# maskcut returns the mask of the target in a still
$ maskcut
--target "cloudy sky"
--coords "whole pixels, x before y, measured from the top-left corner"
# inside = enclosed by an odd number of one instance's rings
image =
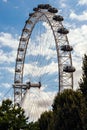
[[[76,70],[76,71],[74,74],[74,86],[75,90],[78,86],[78,83],[81,77],[81,72],[82,58],[86,52],[87,55],[87,0],[42,0],[17,0],[0,0],[0,101],[7,95],[13,96],[13,90],[12,85],[14,81],[14,77],[15,61],[17,53],[18,43],[19,45],[19,39],[26,20],[29,16],[29,12],[30,14],[35,6],[36,8],[38,4],[42,4],[47,3],[51,5],[59,10],[59,14],[63,16],[64,18],[63,25],[70,30],[69,31],[68,37],[70,45],[72,45],[74,49],[72,53],[73,65],[75,66]],[[49,53],[54,57],[55,53],[56,52]],[[52,62],[51,70],[53,71],[52,69],[54,65],[54,62]],[[44,28],[49,28],[45,26],[47,25],[43,25],[46,27]],[[45,37],[45,35],[43,32],[43,36]],[[49,34],[49,32],[45,32],[48,34]],[[27,69],[27,65],[26,63],[26,67]],[[49,58],[49,57],[50,56],[46,57]],[[31,67],[32,69],[34,68],[32,67]]]

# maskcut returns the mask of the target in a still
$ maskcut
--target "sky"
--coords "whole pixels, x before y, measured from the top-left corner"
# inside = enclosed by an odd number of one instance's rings
[[[74,89],[77,89],[78,87],[78,83],[80,80],[82,72],[82,59],[85,53],[86,55],[87,53],[87,0],[72,0],[74,1],[68,0],[31,0],[33,1],[28,0],[24,1],[26,0],[0,0],[0,101],[2,101],[4,97],[8,96],[7,95],[11,97],[13,96],[13,90],[12,85],[14,82],[14,73],[16,60],[17,50],[19,42],[19,39],[21,35],[23,27],[24,27],[26,19],[28,19],[29,15],[29,13],[33,12],[33,8],[36,7],[37,7],[38,4],[49,4],[58,9],[58,13],[64,17],[63,25],[69,30],[68,38],[69,42],[70,45],[73,46],[72,59],[74,67],[75,65],[76,70],[74,74]],[[48,36],[44,33],[49,34],[49,31],[45,31],[47,32],[43,33],[43,37],[41,38]],[[53,61],[51,68],[51,70],[54,65],[54,63]],[[46,25],[42,25],[47,29],[48,28]],[[51,91],[49,95],[53,95]],[[55,53],[50,53],[53,54],[52,56],[54,56]],[[50,41],[52,40],[50,36]],[[52,73],[53,71],[55,71],[53,68]],[[45,93],[41,94],[44,95],[45,95]],[[26,63],[26,67],[27,69],[27,65]],[[31,43],[34,42],[33,40]],[[26,70],[25,73],[27,73]]]

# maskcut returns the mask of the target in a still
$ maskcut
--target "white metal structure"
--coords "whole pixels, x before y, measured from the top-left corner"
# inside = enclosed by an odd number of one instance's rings
[[[69,45],[69,40],[68,42],[67,34],[70,32],[66,29],[65,29],[62,23],[63,19],[64,20],[62,16],[58,15],[58,11],[57,9],[53,7],[48,4],[40,4],[42,5],[38,5],[38,7],[33,9],[34,11],[33,13],[29,14],[29,18],[27,19],[24,27],[22,31],[21,37],[19,42],[19,46],[17,51],[17,55],[15,68],[14,85],[13,83],[14,93],[14,102],[16,103],[20,103],[26,94],[27,90],[31,88],[41,88],[42,84],[41,80],[36,83],[29,81],[28,83],[24,82],[23,77],[24,79],[24,74],[25,60],[27,53],[27,49],[29,45],[30,47],[29,43],[32,33],[37,23],[42,22],[46,22],[49,26],[51,29],[54,39],[56,51],[57,62],[57,66],[56,70],[58,75],[58,91],[60,92],[65,89],[67,88],[72,89],[73,87],[73,73],[75,70],[75,69],[72,65],[71,51],[74,49]]]

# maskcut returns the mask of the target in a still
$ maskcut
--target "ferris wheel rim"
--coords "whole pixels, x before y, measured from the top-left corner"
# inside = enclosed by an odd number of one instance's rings
[[[68,41],[67,35],[66,35],[67,33],[65,32],[65,34],[61,34],[60,32],[58,32],[58,29],[65,28],[63,27],[62,21],[55,21],[53,18],[55,16],[55,13],[49,12],[47,9],[40,9],[40,10],[36,10],[36,11],[34,11],[33,15],[30,16],[26,22],[25,25],[22,31],[21,38],[20,38],[19,47],[18,47],[18,51],[17,51],[17,59],[16,59],[16,65],[15,64],[14,89],[16,89],[17,86],[20,86],[23,85],[23,69],[24,69],[25,57],[26,56],[26,50],[27,50],[28,43],[35,25],[36,25],[36,23],[40,20],[42,20],[42,21],[48,22],[49,26],[51,27],[55,41],[55,45],[56,45],[56,51],[57,51],[58,69],[59,70],[59,73],[58,73],[59,74],[59,91],[60,91],[62,85],[62,78],[61,78],[61,75],[67,76],[66,72],[63,72],[63,70],[61,70],[61,64],[63,64],[63,62],[65,63],[67,61],[69,60],[69,62],[72,67],[72,58],[71,58],[71,52],[70,51],[67,53],[67,58],[66,59],[64,59],[64,56],[63,56],[63,61],[60,59],[61,57],[60,57],[61,55],[60,55],[60,50],[59,50],[60,48],[59,48],[60,45],[59,44],[60,41],[63,41],[61,40],[64,35],[65,41],[64,42],[66,41],[66,44],[69,45],[69,41]],[[24,41],[26,43],[26,47],[25,48],[21,48],[21,46]],[[72,87],[72,84],[73,84],[73,74],[70,75],[71,77],[70,78],[72,78],[72,83],[71,84],[69,83],[71,86]],[[23,38],[23,36],[25,32],[28,35],[26,38]],[[21,63],[21,71],[20,68],[19,69],[17,67],[18,66],[19,62]],[[27,27],[27,25],[30,25],[31,27],[30,30],[26,28]],[[21,56],[20,56],[20,52],[23,52],[24,51],[23,55],[22,55],[23,57],[21,58]],[[19,80],[17,80],[18,75],[20,77]],[[33,26],[31,26],[31,24],[33,24]],[[14,92],[14,95],[15,95],[15,92]],[[64,53],[64,52],[61,53],[63,55],[62,53]],[[45,18],[45,20],[43,20]],[[61,31],[61,30],[59,30],[59,31]],[[57,36],[59,36],[58,38]],[[51,10],[51,11],[53,11]],[[55,10],[55,11],[57,11]],[[34,21],[34,20],[36,20]],[[53,22],[51,23],[51,22]],[[54,25],[56,25],[54,26]],[[70,53],[68,54],[68,53]],[[22,58],[24,58],[22,59]],[[67,60],[67,59],[69,59]],[[64,61],[64,60],[66,60]],[[64,81],[64,82],[66,82]],[[58,28],[57,28],[58,27]],[[57,28],[57,29],[56,28]],[[67,31],[67,30],[66,30]],[[59,33],[59,34],[58,33]],[[58,34],[58,35],[57,34]],[[59,38],[60,38],[60,39]],[[70,72],[71,73],[71,72]],[[65,79],[64,79],[65,80]],[[70,81],[71,82],[71,81]],[[61,82],[61,83],[60,83]]]

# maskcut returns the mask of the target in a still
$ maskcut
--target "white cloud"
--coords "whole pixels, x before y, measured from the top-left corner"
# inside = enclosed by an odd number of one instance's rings
[[[34,77],[35,76],[41,75],[40,76],[47,73],[52,74],[56,72],[57,72],[58,64],[59,63],[55,63],[53,62],[49,64],[42,67],[37,66],[36,64],[31,64],[33,63],[29,64],[25,64],[24,67],[24,75],[28,75],[28,74],[32,75],[32,73]]]
[[[82,72],[82,56],[83,58],[84,54],[87,54],[87,25],[83,25],[79,28],[77,28],[71,29],[69,34],[68,37],[70,44],[71,45],[72,45],[74,50],[72,54],[73,59],[73,63],[76,69],[76,72],[74,72],[74,85],[75,89],[79,86],[78,83],[80,80]]]
[[[14,74],[14,67],[6,67],[6,70],[12,74]]]
[[[2,95],[2,93],[0,93],[0,98]]]
[[[59,3],[62,8],[65,8],[67,6],[65,2],[67,1],[65,0],[60,0],[60,2]]]
[[[48,93],[50,92],[45,92],[38,90],[40,89],[35,89],[31,88],[33,89],[28,90],[25,96],[27,98],[23,98],[25,99],[21,102],[23,103],[21,104],[24,109],[26,113],[26,115],[30,117],[29,120],[30,121],[35,121],[40,117],[41,113],[44,113],[42,112],[47,111],[51,109],[51,107],[53,100],[55,96],[55,91],[54,93],[52,92]]]
[[[8,72],[6,73],[10,72],[8,73],[12,74],[14,73],[14,67],[5,67],[7,66],[3,67],[4,66],[0,67],[0,70],[3,71]],[[5,76],[7,76],[6,74]]]
[[[72,44],[74,46],[74,50],[77,54],[78,55],[81,57],[84,53],[87,53],[87,46],[86,48],[87,44],[87,41],[86,43],[87,39],[87,25],[83,25],[79,28],[71,29],[69,34],[68,37],[71,45]]]
[[[1,55],[0,59],[0,63],[2,63],[6,61],[7,63],[8,59],[8,58],[6,54],[1,50],[0,51],[0,55]]]
[[[70,15],[70,18],[73,19],[80,21],[87,21],[87,11],[83,11],[83,13],[79,15],[72,11]]]
[[[6,46],[13,49],[17,49],[18,43],[18,38],[17,37],[15,38],[11,35],[13,34],[8,33],[0,32],[0,42],[1,46]]]
[[[54,36],[53,38],[53,33],[50,26],[47,25],[49,24],[43,23],[43,27],[44,26],[46,30],[45,29],[45,33],[41,33],[43,34],[41,36],[37,34],[38,35],[35,39],[34,41],[34,37],[31,41],[30,39],[29,48],[30,51],[27,51],[31,53],[29,54],[36,55],[40,54],[45,56],[49,56],[49,53],[51,58],[54,56],[55,56],[55,51],[51,49],[51,48],[55,47]]]
[[[7,3],[8,0],[3,0],[3,2]]]
[[[2,83],[1,86],[5,88],[10,88],[12,86],[8,83]]]
[[[78,3],[78,4],[83,5],[87,4],[87,0],[79,0]]]
[[[7,53],[2,50],[0,50],[0,56],[1,54],[0,60],[0,64],[4,63],[4,64],[8,63],[9,64],[13,62],[15,62],[17,52],[15,51],[7,52]]]
[[[0,55],[1,55],[0,59],[0,63],[9,63],[10,65],[11,62],[15,62],[16,57],[17,53],[17,49],[19,42],[18,43],[18,38],[16,37],[17,38],[13,37],[10,33],[6,33],[2,32],[0,34]],[[9,51],[6,50],[10,49],[9,50]]]

